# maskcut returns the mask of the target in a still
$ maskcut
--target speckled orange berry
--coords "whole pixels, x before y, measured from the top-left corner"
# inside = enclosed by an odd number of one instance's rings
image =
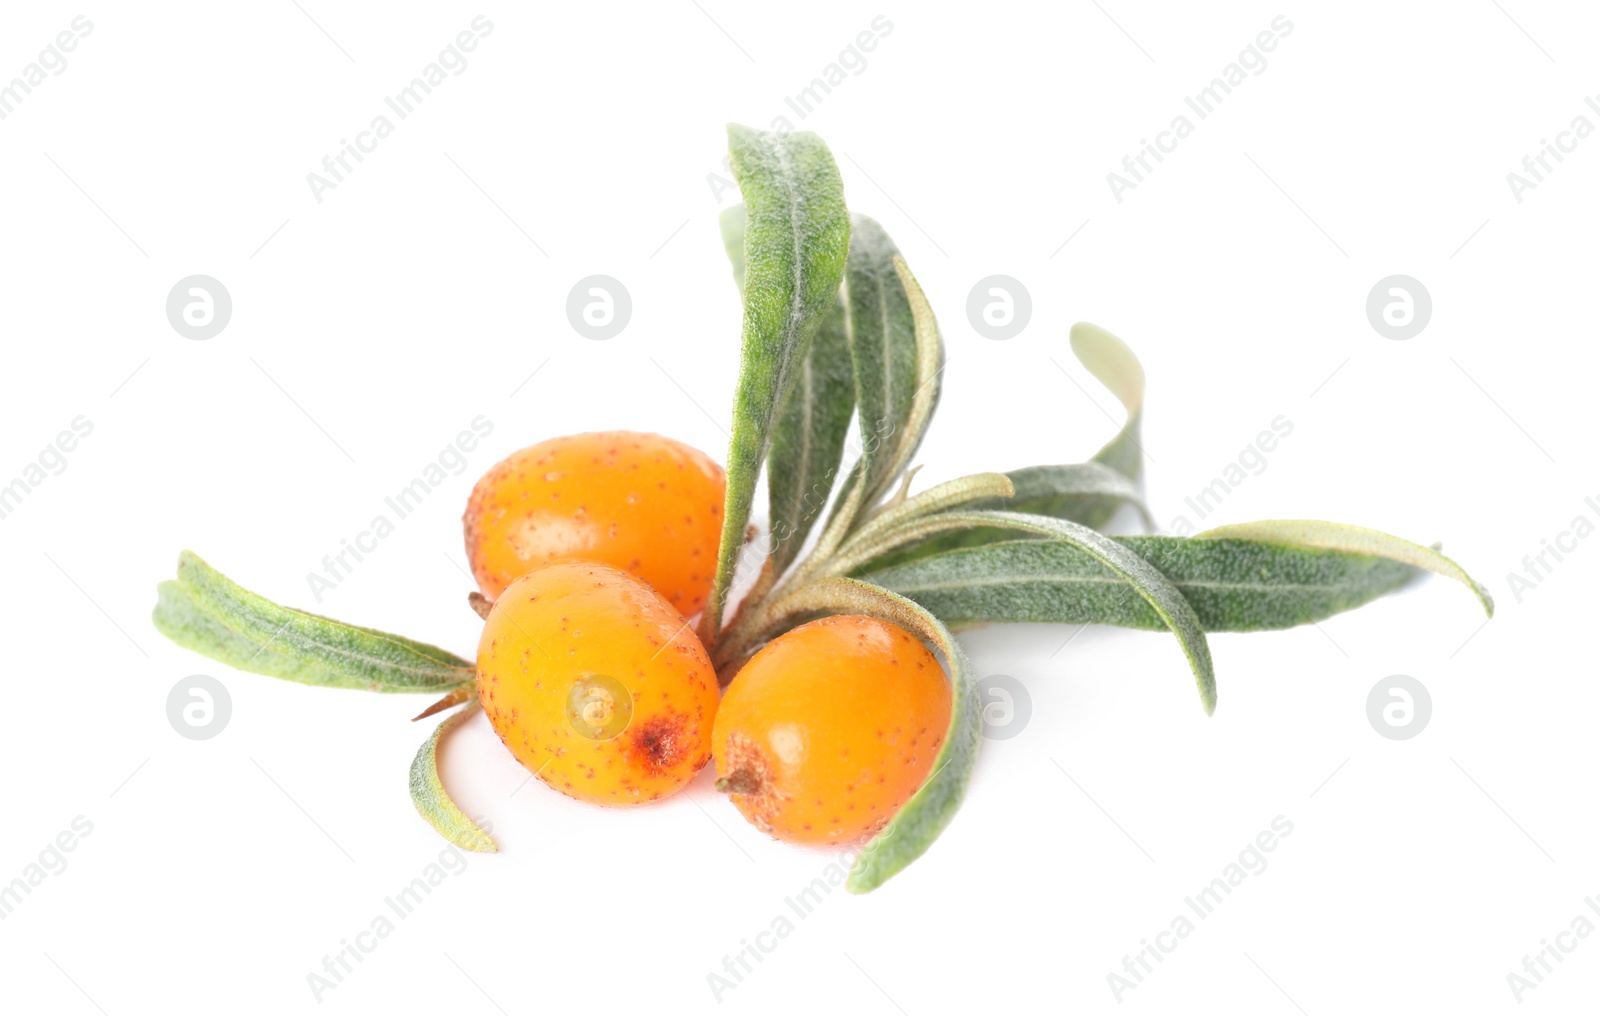
[[[500,739],[526,768],[551,787],[577,799],[608,805],[632,805],[659,799],[683,787],[709,759],[711,733],[719,699],[717,678],[706,652],[685,619],[642,580],[605,564],[568,560],[540,568],[510,583],[487,618],[477,654],[477,686],[481,703]]]
[[[785,841],[816,844],[847,843],[880,829],[925,781],[944,739],[951,714],[951,687],[936,658],[921,642],[897,626],[865,616],[833,616],[802,625],[768,644],[743,667],[725,692],[712,737],[719,786],[753,825]]]
[[[573,558],[607,563],[645,579],[687,617],[705,604],[713,578],[721,527],[725,471],[699,450],[653,433],[600,432],[556,438],[522,449],[496,465],[475,484],[464,517],[466,547],[473,573],[485,597],[497,598],[514,579],[556,559]]]

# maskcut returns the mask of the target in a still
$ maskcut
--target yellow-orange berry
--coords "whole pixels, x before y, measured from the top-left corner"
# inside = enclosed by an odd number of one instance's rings
[[[779,839],[802,843],[845,843],[880,830],[926,779],[946,735],[951,713],[950,685],[936,658],[921,642],[895,625],[865,616],[833,616],[802,625],[768,644],[743,667],[724,694],[712,736],[719,785],[751,823]]]
[[[522,449],[496,465],[475,484],[463,520],[468,558],[482,593],[496,599],[515,578],[554,560],[570,558],[604,562],[645,579],[687,617],[705,604],[713,578],[722,521],[725,475],[722,468],[699,450],[653,433],[602,432],[559,437]]]
[[[515,580],[500,596],[486,620],[478,651],[477,684],[480,700],[495,731],[517,759],[546,784],[576,799],[611,805],[630,805],[656,800],[683,787],[709,759],[711,733],[718,704],[718,680],[706,652],[682,616],[644,581],[606,564],[569,560],[546,566]]]

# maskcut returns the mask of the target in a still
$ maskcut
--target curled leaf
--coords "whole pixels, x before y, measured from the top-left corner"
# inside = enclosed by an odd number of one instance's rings
[[[1350,525],[1314,520],[1270,520],[1218,527],[1196,535],[1194,539],[1220,539],[1249,540],[1386,558],[1439,574],[1459,581],[1474,593],[1488,616],[1493,617],[1494,605],[1488,590],[1469,576],[1457,563],[1437,551],[1379,531]]]
[[[1145,381],[1143,368],[1130,348],[1117,337],[1093,324],[1079,323],[1071,328],[1070,341],[1074,353],[1087,369],[1121,401],[1128,415],[1123,428],[1092,459],[1108,466],[1137,482],[1142,478],[1143,451],[1138,440],[1142,416]],[[1085,519],[1077,519],[1085,524],[1096,525]]]
[[[466,707],[443,720],[419,749],[411,765],[409,776],[410,795],[419,813],[448,841],[464,849],[480,852],[498,852],[492,838],[457,806],[444,787],[438,769],[438,751],[442,738],[472,715],[480,707],[475,695]]]

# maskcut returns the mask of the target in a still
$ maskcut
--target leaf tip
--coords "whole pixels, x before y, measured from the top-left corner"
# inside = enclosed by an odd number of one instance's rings
[[[1474,581],[1474,587],[1481,604],[1484,608],[1486,613],[1486,617],[1492,619],[1495,612],[1495,604],[1492,596],[1486,587],[1481,584]]]
[[[845,890],[852,895],[864,895],[874,890],[880,884],[865,878],[858,877],[857,870],[853,868],[849,874],[845,883]]]
[[[498,846],[490,836],[484,834],[481,839],[475,838],[470,842],[458,843],[464,848],[479,853],[493,854],[499,852]]]

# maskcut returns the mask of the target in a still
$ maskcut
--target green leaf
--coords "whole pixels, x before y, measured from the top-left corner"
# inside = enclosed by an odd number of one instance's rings
[[[865,556],[871,554],[871,546],[880,539],[889,538],[896,529],[916,519],[958,507],[975,508],[990,504],[1003,504],[1014,494],[1015,487],[1008,475],[997,473],[979,473],[943,482],[896,503],[892,502],[870,518],[841,549],[842,554]]]
[[[466,707],[443,720],[419,749],[410,767],[409,782],[411,797],[419,813],[448,841],[464,849],[481,852],[497,852],[497,847],[492,838],[457,806],[444,787],[439,774],[437,755],[442,738],[472,715],[480,707],[475,694]]]
[[[919,442],[922,435],[909,433],[915,395],[920,383],[916,327],[906,290],[895,267],[899,252],[881,225],[869,217],[854,215],[845,286],[848,298],[851,349],[862,450],[861,461],[865,477],[861,506],[868,507],[885,493],[896,477],[891,474],[898,446],[905,441]]]
[[[1130,504],[1137,510],[1147,526],[1153,526],[1153,521],[1144,502],[1139,483],[1123,473],[1098,461],[1082,463],[1028,467],[1008,472],[1016,492],[1005,507],[1011,510],[1084,522],[1078,517],[1095,514],[1090,499],[1109,500],[1113,505]]]
[[[308,684],[386,692],[441,692],[474,680],[475,665],[441,649],[403,637],[340,622],[276,604],[233,583],[190,551],[180,554],[177,580],[158,585],[158,602],[152,616],[155,627],[175,643],[239,669]]]
[[[156,629],[182,648],[193,650],[234,668],[313,685],[336,685],[336,678],[321,661],[310,656],[286,657],[231,631],[213,616],[202,610],[183,586],[174,579],[158,583],[158,601],[152,616]]]
[[[995,498],[968,506],[973,508],[1004,509],[1071,520],[1094,514],[1096,502],[1133,505],[1148,524],[1152,521],[1137,483],[1115,470],[1096,461],[1076,464],[1026,467],[1006,473],[1015,491],[1011,498]],[[941,534],[872,561],[870,567],[877,569],[905,563],[958,548],[976,546],[1017,538],[1018,534],[985,527]]]
[[[939,400],[945,349],[932,310],[919,284],[898,254],[889,255],[909,311],[915,345],[916,386],[911,391],[910,408],[903,427],[891,435],[869,433],[866,422],[871,416],[863,414],[863,457],[857,460],[812,557],[822,559],[831,555],[849,534],[870,516],[870,510],[905,472],[922,441]],[[853,349],[862,348],[863,340],[854,334],[871,323],[853,304],[851,322]],[[860,356],[857,360],[857,403],[869,389],[863,385]]]
[[[1070,331],[1070,341],[1073,351],[1082,364],[1122,402],[1128,415],[1120,432],[1093,457],[1093,461],[1112,468],[1134,482],[1136,492],[1142,479],[1143,450],[1139,443],[1145,382],[1142,366],[1129,347],[1112,334],[1092,324],[1078,323]],[[1123,499],[1098,497],[1079,502],[1060,503],[1061,517],[1095,528],[1101,527],[1115,512]]]
[[[722,535],[713,587],[702,620],[701,637],[708,645],[715,642],[776,415],[801,368],[819,322],[836,301],[849,246],[849,223],[837,167],[822,139],[807,131],[778,136],[731,124],[729,131],[731,161],[745,204],[743,319],[740,374],[735,394],[732,434],[727,461],[727,482]]]
[[[821,322],[797,379],[775,423],[767,461],[772,569],[779,576],[794,560],[826,504],[836,480],[855,400],[846,301],[838,299]],[[721,231],[737,284],[743,285],[745,216],[742,204],[728,208],[721,214]]]
[[[772,443],[767,462],[772,568],[778,576],[794,561],[830,498],[839,470],[855,400],[846,317],[842,300],[824,317],[773,429]]]
[[[972,774],[982,730],[982,707],[966,656],[942,622],[914,602],[877,586],[847,578],[831,578],[807,583],[781,602],[781,609],[787,614],[838,613],[866,614],[897,624],[934,645],[945,656],[952,685],[952,707],[950,725],[930,776],[884,828],[862,848],[845,883],[851,893],[871,892],[921,856],[948,825],[959,808]]]
[[[1434,550],[1378,531],[1344,524],[1312,520],[1272,520],[1223,526],[1196,535],[1194,539],[1220,539],[1249,540],[1386,558],[1452,578],[1466,585],[1476,596],[1489,617],[1493,617],[1494,605],[1488,590],[1469,576],[1457,563]]]
[[[1387,558],[1234,539],[1198,539],[1160,536],[1113,538],[1163,573],[1192,606],[1206,632],[1240,632],[1283,629],[1314,622],[1364,604],[1413,581],[1420,572],[1408,565]],[[1096,623],[1151,630],[1163,630],[1167,625],[1144,598],[1108,567],[1073,545],[1053,540],[1013,540],[931,556],[864,574],[863,578],[912,598],[955,628],[990,622]]]
[[[948,530],[977,526],[1023,531],[1064,541],[1088,553],[1134,589],[1142,597],[1177,638],[1194,673],[1206,714],[1214,712],[1216,697],[1214,671],[1203,627],[1191,604],[1166,576],[1128,547],[1085,526],[1069,521],[1006,511],[977,511],[963,510],[944,513],[917,520],[895,531],[900,540],[907,543]],[[845,574],[866,564],[874,555],[852,557],[842,554],[835,566]]]

